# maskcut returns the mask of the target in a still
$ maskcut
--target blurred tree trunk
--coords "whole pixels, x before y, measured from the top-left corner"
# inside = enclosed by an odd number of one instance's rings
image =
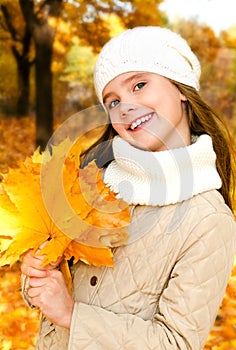
[[[16,59],[17,65],[17,72],[18,82],[19,94],[17,104],[17,116],[20,117],[25,116],[29,114],[29,107],[30,85],[30,72],[31,64],[29,61],[29,57],[30,37],[29,33],[26,33],[24,40],[24,46],[22,55],[19,55],[17,50],[16,52],[13,47],[13,53]]]
[[[15,18],[11,15],[8,9],[7,5],[1,5],[1,9],[5,20],[6,25],[6,29],[9,33],[13,42],[11,48],[13,54],[16,60],[17,68],[18,91],[19,95],[18,94],[17,108],[16,112],[18,117],[25,116],[29,114],[29,106],[30,84],[30,70],[32,63],[29,58],[30,47],[31,39],[31,35],[27,26],[26,25],[21,37],[15,28],[14,23]],[[23,49],[19,49],[19,42],[21,43]]]
[[[52,73],[51,68],[53,49],[53,43],[55,35],[55,27],[52,27],[49,23],[49,18],[54,17],[59,18],[62,6],[62,0],[46,0],[42,2],[36,12],[35,5],[36,7],[34,0],[19,0],[23,15],[31,33],[35,46],[35,69],[36,77],[35,75],[36,89],[36,145],[41,147],[42,151],[44,149],[53,131],[53,104],[52,81]]]
[[[52,51],[54,35],[54,29],[49,26],[47,22],[40,25],[36,26],[34,32],[35,50],[35,67],[36,105],[36,145],[45,148],[46,145],[49,139],[52,135],[53,129],[53,95],[52,78],[53,78],[51,69],[52,55],[53,51]]]

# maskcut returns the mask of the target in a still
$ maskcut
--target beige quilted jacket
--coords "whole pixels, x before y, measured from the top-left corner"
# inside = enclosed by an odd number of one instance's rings
[[[134,208],[132,222],[129,228],[131,243],[114,251],[115,268],[96,268],[80,263],[74,266],[72,272],[75,304],[70,331],[54,325],[43,318],[37,345],[37,350],[122,350],[175,350],[198,350],[202,349],[216,316],[217,311],[221,303],[232,266],[236,245],[236,228],[234,218],[218,192],[214,190],[198,195],[187,201],[163,207],[146,207],[138,206]]]

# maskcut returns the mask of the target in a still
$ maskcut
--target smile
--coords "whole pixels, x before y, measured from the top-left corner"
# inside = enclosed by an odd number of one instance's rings
[[[153,113],[151,113],[147,115],[140,118],[139,118],[133,122],[131,124],[129,128],[130,130],[134,130],[141,125],[145,123],[151,119],[153,115]]]

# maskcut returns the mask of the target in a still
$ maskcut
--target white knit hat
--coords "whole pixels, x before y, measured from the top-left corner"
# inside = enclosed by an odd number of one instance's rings
[[[156,73],[199,90],[199,80],[201,72],[200,64],[197,58],[190,48],[186,41],[178,34],[166,28],[151,26],[144,26],[127,30],[111,39],[103,48],[99,55],[95,66],[94,79],[95,89],[99,100],[102,104],[102,94],[103,90],[108,83],[117,76],[123,73],[134,71],[141,71],[145,72]]]

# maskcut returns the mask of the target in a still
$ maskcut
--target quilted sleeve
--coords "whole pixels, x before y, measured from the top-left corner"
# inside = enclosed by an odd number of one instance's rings
[[[128,314],[117,314],[93,305],[77,302],[74,308],[68,350],[82,349],[91,350],[145,350],[153,349],[162,350],[198,350],[202,349],[214,320],[223,297],[233,263],[236,235],[235,223],[229,215],[221,214],[211,214],[199,223],[192,231],[183,243],[178,259],[173,268],[168,283],[164,289],[157,306],[156,312],[151,320],[144,320],[134,315]]]

